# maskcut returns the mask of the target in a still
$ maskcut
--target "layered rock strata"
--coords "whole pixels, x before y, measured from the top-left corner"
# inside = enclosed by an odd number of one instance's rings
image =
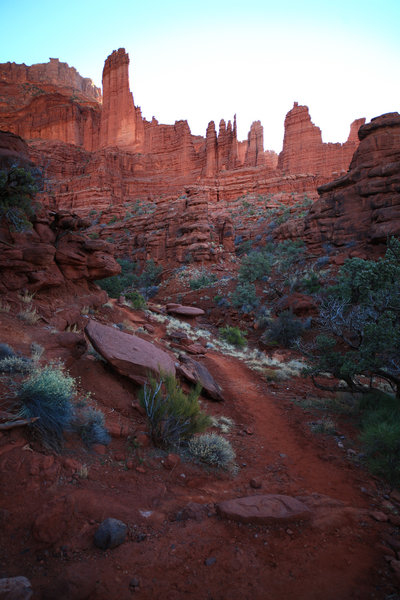
[[[284,146],[279,158],[273,151],[264,151],[263,128],[259,121],[253,122],[246,142],[237,141],[236,115],[231,123],[221,119],[217,133],[213,120],[209,124],[205,138],[192,135],[186,120],[178,121],[173,125],[160,124],[154,117],[150,122],[143,118],[140,107],[135,106],[129,83],[129,56],[122,47],[107,58],[103,72],[103,95],[101,104],[98,89],[87,79],[80,77],[75,70],[52,58],[48,65],[0,65],[0,127],[28,139],[42,140],[43,156],[39,156],[37,143],[33,149],[33,156],[39,165],[54,172],[61,170],[53,162],[52,151],[46,151],[45,146],[51,140],[73,145],[76,149],[56,147],[55,162],[61,154],[69,157],[51,193],[56,203],[61,204],[66,198],[53,190],[57,188],[69,188],[68,171],[79,172],[92,191],[92,196],[77,189],[73,204],[76,210],[84,210],[88,198],[92,207],[101,208],[97,203],[100,195],[112,203],[120,201],[119,193],[108,194],[108,182],[103,192],[99,192],[102,174],[108,171],[107,164],[115,160],[117,173],[111,179],[121,180],[120,188],[127,187],[137,196],[184,192],[185,186],[206,189],[210,201],[234,198],[243,193],[271,193],[283,191],[314,191],[317,185],[327,181],[336,173],[347,170],[351,155],[358,143],[355,134],[359,121],[353,124],[347,144],[322,144],[320,130],[311,123],[307,107],[295,106],[286,117]],[[90,156],[81,152],[82,148],[94,154]],[[74,160],[74,169],[69,168],[70,160]],[[99,174],[93,182],[93,171]],[[127,176],[129,180],[126,185],[122,182]]]
[[[386,243],[387,236],[400,235],[400,113],[388,113],[373,119],[359,130],[360,143],[353,157],[347,174],[318,188],[320,199],[314,203],[306,220],[303,234],[306,240],[312,244],[328,242],[338,247],[353,247],[359,245]]]
[[[289,174],[305,173],[312,174],[317,174],[328,177],[336,176],[346,171],[358,144],[357,131],[365,123],[365,119],[358,119],[351,124],[348,140],[343,144],[322,143],[321,129],[312,123],[307,106],[302,106],[295,102],[292,110],[287,113],[285,120],[285,131],[282,151],[279,156],[278,169]]]

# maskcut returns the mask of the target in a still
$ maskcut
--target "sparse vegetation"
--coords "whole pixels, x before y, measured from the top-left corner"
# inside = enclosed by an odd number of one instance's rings
[[[237,327],[226,326],[226,327],[220,329],[220,334],[223,339],[229,343],[240,348],[246,346],[246,341],[245,334]]]

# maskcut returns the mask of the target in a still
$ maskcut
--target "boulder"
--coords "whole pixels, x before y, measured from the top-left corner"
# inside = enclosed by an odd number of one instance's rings
[[[85,332],[96,351],[121,374],[128,377],[137,383],[143,385],[147,381],[149,372],[158,375],[162,372],[175,375],[175,367],[174,360],[165,352],[150,342],[144,340],[136,336],[122,332],[118,329],[101,324],[91,319],[85,328]]]
[[[128,529],[126,524],[117,519],[111,518],[106,518],[100,525],[96,531],[94,538],[95,545],[99,548],[105,550],[114,548],[124,543]]]
[[[224,501],[217,504],[217,511],[220,516],[228,519],[245,523],[263,524],[282,523],[293,521],[310,519],[312,515],[312,511],[302,502],[290,496],[269,494],[271,495],[262,495],[245,497]]]
[[[0,579],[0,600],[28,600],[32,597],[33,593],[32,587],[30,581],[26,577],[22,576],[16,576],[18,577]]]
[[[189,357],[182,355],[179,357],[180,363],[177,369],[178,374],[182,376],[192,383],[201,383],[204,392],[214,400],[219,401],[223,401],[224,399],[222,389],[216,382],[205,366]]]

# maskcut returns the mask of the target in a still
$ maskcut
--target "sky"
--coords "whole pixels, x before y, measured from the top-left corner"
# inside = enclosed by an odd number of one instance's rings
[[[295,101],[308,106],[312,121],[322,129],[323,142],[344,142],[347,138],[351,122],[358,117],[372,118],[386,112],[400,111],[400,0],[318,0],[185,0],[106,0],[72,0],[60,2],[56,0],[0,0],[0,20],[2,24],[0,40],[0,61],[30,64],[46,62],[52,57],[75,67],[82,76],[89,77],[100,87],[104,60],[114,50],[124,46],[130,57],[130,85],[136,106],[141,106],[143,116],[150,120],[154,116],[163,124],[186,118],[193,134],[205,136],[208,121],[232,120],[236,112],[239,139],[246,139],[252,121],[260,120],[264,128],[264,147],[279,152],[282,147],[285,116]]]

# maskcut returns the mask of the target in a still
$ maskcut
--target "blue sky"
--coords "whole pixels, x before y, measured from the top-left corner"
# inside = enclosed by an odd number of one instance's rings
[[[89,77],[99,86],[105,58],[116,48],[125,47],[130,56],[130,83],[136,105],[141,106],[143,115],[150,120],[153,115],[161,122],[170,123],[180,119],[188,119],[192,133],[204,135],[209,120],[232,119],[237,112],[239,139],[245,139],[252,121],[260,119],[264,127],[264,148],[281,151],[284,117],[295,101],[308,105],[313,122],[321,128],[324,141],[343,142],[347,137],[351,120],[363,116],[369,119],[385,112],[400,110],[400,0],[362,1],[355,0],[319,1],[222,0],[172,1],[86,0],[63,2],[43,0],[0,0],[2,31],[0,38],[0,62],[10,61],[29,64],[48,61],[49,57],[56,57],[76,68],[82,76]]]

